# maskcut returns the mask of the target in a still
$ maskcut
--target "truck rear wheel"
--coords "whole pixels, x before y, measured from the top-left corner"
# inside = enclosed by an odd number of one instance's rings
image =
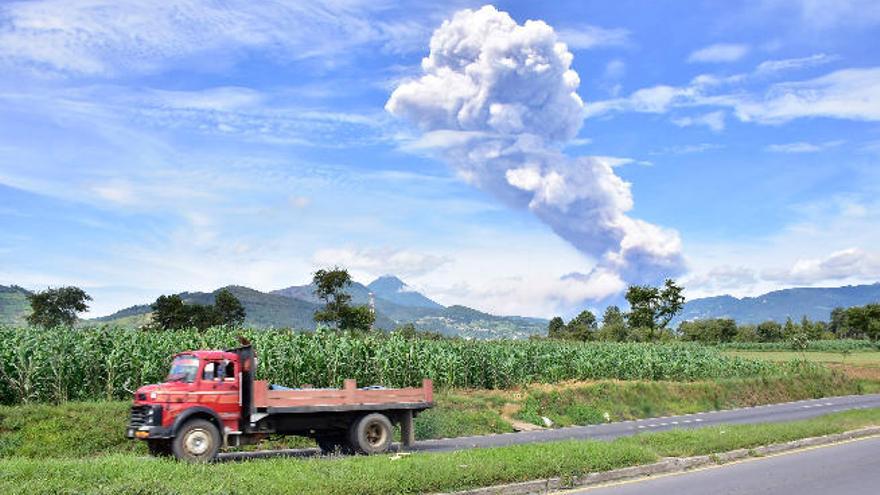
[[[357,453],[372,454],[381,453],[386,451],[391,447],[393,430],[392,424],[388,417],[379,413],[373,413],[362,417],[351,425],[349,438],[352,447]]]
[[[221,441],[219,431],[211,422],[200,419],[194,419],[188,421],[180,428],[172,442],[172,449],[176,458],[189,462],[207,462],[213,459],[219,450]]]
[[[170,440],[149,440],[147,441],[149,452],[152,456],[159,457],[169,457],[172,453],[172,448]]]

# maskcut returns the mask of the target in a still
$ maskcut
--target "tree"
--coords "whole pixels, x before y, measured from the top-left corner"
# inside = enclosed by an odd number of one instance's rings
[[[590,310],[584,310],[567,324],[565,333],[567,338],[574,340],[585,341],[592,340],[597,329],[597,321],[595,316]]]
[[[685,300],[682,294],[683,289],[671,279],[667,279],[663,287],[641,286],[637,285],[629,287],[625,296],[630,305],[630,311],[627,316],[628,324],[630,328],[644,328],[648,330],[649,338],[653,341],[657,336],[657,330],[663,330],[674,317],[683,308]]]
[[[246,310],[242,304],[228,289],[224,288],[218,292],[215,296],[214,310],[219,324],[234,327],[239,327],[243,325],[246,318]]]
[[[371,308],[365,305],[361,305],[353,307],[349,306],[343,309],[340,314],[340,319],[338,323],[340,328],[348,330],[369,331],[375,321],[375,315]]]
[[[161,330],[168,330],[194,328],[204,331],[213,326],[226,325],[235,327],[240,326],[244,323],[246,316],[246,310],[240,301],[227,289],[223,289],[215,295],[214,305],[188,304],[178,295],[160,296],[151,306],[152,312],[152,322],[147,328],[153,328]]]
[[[564,321],[561,317],[557,316],[552,318],[549,322],[548,327],[548,337],[550,338],[559,339],[564,338],[563,335],[565,331],[565,325]]]
[[[760,323],[756,328],[757,339],[761,342],[775,342],[783,340],[783,328],[778,322],[770,320]]]
[[[682,335],[682,339],[688,341],[696,341],[706,343],[731,342],[736,338],[738,330],[736,323],[733,319],[725,318],[710,319],[696,320],[684,322],[679,326],[679,331]]]
[[[155,302],[151,305],[152,313],[152,326],[162,330],[180,329],[188,327],[189,321],[189,317],[183,301],[180,296],[175,294],[170,296],[160,295]]]
[[[627,341],[629,332],[626,324],[626,320],[625,316],[618,306],[612,305],[607,307],[603,315],[601,328],[597,334],[597,338],[601,340],[614,341]]]
[[[76,322],[77,314],[88,310],[86,302],[93,300],[84,290],[74,286],[54,288],[48,288],[47,290],[27,295],[32,312],[27,318],[29,324],[49,328],[63,325],[71,326]]]
[[[314,293],[324,304],[323,308],[316,310],[313,316],[316,322],[328,324],[338,329],[369,330],[375,320],[375,315],[370,307],[364,305],[352,307],[350,303],[352,297],[344,291],[351,285],[351,277],[347,270],[337,267],[330,269],[321,269],[315,272],[313,277]]]

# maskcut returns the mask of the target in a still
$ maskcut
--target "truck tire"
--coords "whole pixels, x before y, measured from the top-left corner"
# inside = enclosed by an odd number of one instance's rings
[[[356,453],[371,454],[381,453],[387,451],[392,444],[393,429],[392,424],[388,417],[380,413],[371,413],[360,418],[351,425],[349,437],[351,446]]]
[[[147,442],[150,455],[157,457],[167,457],[172,455],[172,448],[170,440],[148,440]]]
[[[350,454],[352,450],[344,432],[342,433],[321,435],[314,438],[316,442],[323,454]]]
[[[201,419],[192,419],[182,425],[172,441],[172,450],[176,458],[189,462],[207,462],[213,460],[219,450],[221,441],[219,430],[211,422]]]

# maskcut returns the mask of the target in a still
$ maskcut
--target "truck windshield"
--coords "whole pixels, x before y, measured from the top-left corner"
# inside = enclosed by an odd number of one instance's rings
[[[169,373],[166,379],[167,382],[177,381],[181,381],[189,383],[194,382],[198,372],[199,362],[198,358],[191,356],[178,356],[173,362]]]

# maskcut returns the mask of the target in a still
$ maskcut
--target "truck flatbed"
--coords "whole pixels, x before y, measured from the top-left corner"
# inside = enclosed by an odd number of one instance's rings
[[[424,410],[433,406],[433,390],[431,380],[423,380],[423,386],[419,388],[357,388],[356,380],[346,379],[342,389],[305,388],[286,390],[271,390],[267,382],[260,380],[254,381],[254,406],[256,411],[270,414],[310,412],[334,412],[396,409],[401,410]]]

